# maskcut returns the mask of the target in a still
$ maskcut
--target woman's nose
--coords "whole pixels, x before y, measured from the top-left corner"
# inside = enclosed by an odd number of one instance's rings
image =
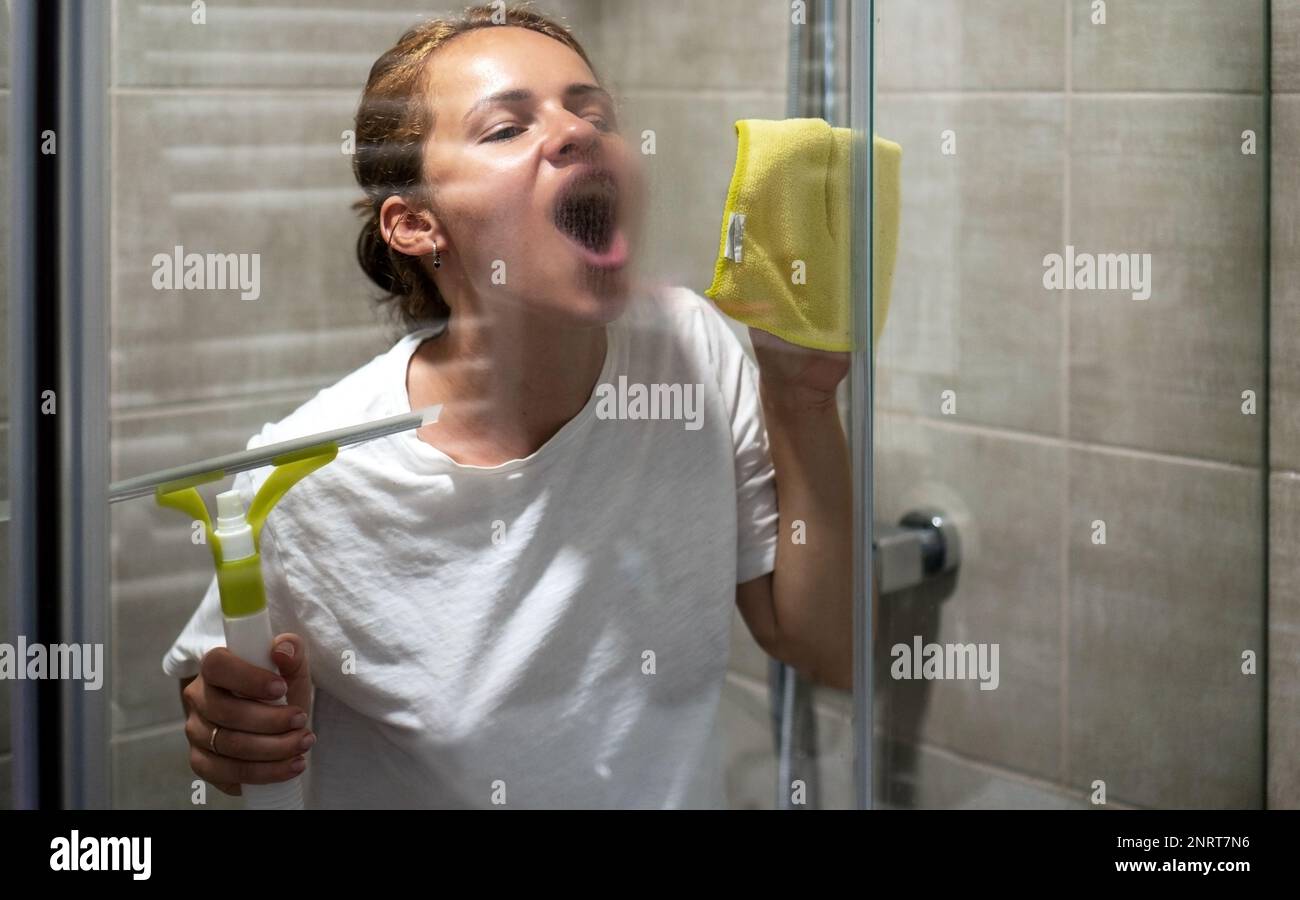
[[[580,156],[589,154],[599,143],[600,132],[593,123],[584,118],[567,112],[563,112],[551,138],[550,153],[558,157]]]

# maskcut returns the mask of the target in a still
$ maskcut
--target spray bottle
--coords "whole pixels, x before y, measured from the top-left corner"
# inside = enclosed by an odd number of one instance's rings
[[[238,490],[223,491],[217,497],[217,522],[214,528],[203,500],[195,485],[222,478],[221,470],[159,485],[154,491],[158,504],[180,510],[203,524],[215,565],[228,649],[242,660],[265,669],[277,671],[271,659],[272,628],[266,602],[259,547],[260,530],[272,508],[297,481],[333,460],[338,452],[338,443],[328,442],[275,457],[272,461],[275,467],[257,493],[246,515]],[[241,785],[246,807],[252,809],[303,809],[302,775],[284,782],[262,785]],[[276,705],[285,705],[288,699],[281,697]]]

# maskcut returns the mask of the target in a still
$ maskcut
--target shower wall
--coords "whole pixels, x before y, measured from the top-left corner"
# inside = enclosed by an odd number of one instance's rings
[[[1300,809],[1300,664],[1300,0],[1272,0],[1272,97],[1273,135],[1271,233],[1271,341],[1270,496],[1268,772],[1268,799],[1270,807]]]
[[[902,232],[891,314],[882,339],[877,384],[876,519],[893,520],[914,505],[935,504],[960,520],[964,561],[956,582],[882,601],[879,655],[920,633],[926,641],[999,644],[1001,684],[985,692],[969,681],[881,682],[877,709],[888,735],[884,800],[907,806],[1086,806],[1101,781],[1110,807],[1256,807],[1264,803],[1264,676],[1241,673],[1243,652],[1265,655],[1266,309],[1265,3],[1109,1],[1103,25],[1087,0],[878,1],[876,131],[904,146]],[[1129,290],[1048,290],[1043,281],[1045,255],[1079,251],[1151,254],[1151,298],[1136,301]],[[1294,642],[1273,677],[1291,679],[1289,732],[1278,746],[1295,747],[1295,602],[1274,605],[1274,639]],[[1274,502],[1291,504],[1288,544],[1295,546],[1296,477],[1275,475]],[[1279,3],[1279,50],[1295,53],[1295,2]],[[1294,163],[1273,187],[1283,225],[1297,193]],[[1274,440],[1273,462],[1296,468],[1296,441]],[[1298,329],[1272,329],[1293,358]],[[1279,81],[1296,80],[1296,64],[1278,62]],[[1247,130],[1257,137],[1258,153],[1242,153]],[[1295,157],[1283,130],[1274,145]],[[1245,390],[1261,405],[1244,413]]]

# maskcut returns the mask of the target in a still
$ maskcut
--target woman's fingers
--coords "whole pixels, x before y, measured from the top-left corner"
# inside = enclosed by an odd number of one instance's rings
[[[306,729],[297,729],[278,734],[258,734],[220,726],[194,712],[187,718],[185,729],[187,739],[192,746],[220,756],[243,761],[260,762],[274,762],[287,760],[309,750],[316,738]]]
[[[248,698],[270,701],[275,701],[285,696],[288,688],[286,681],[280,675],[242,660],[224,647],[215,647],[206,653],[201,662],[201,673],[205,683],[227,690]]]
[[[273,638],[271,660],[287,683],[287,704],[305,710],[310,710],[312,691],[311,673],[306,642],[299,635],[292,633],[283,633]]]
[[[292,759],[273,762],[256,762],[219,756],[191,744],[190,762],[192,770],[207,782],[214,784],[238,785],[249,784],[267,784],[288,781],[306,769],[306,758],[298,755]]]
[[[205,682],[198,705],[198,712],[211,723],[226,728],[259,734],[276,734],[303,729],[307,724],[307,715],[301,708],[291,705],[279,706],[236,696],[229,691]]]
[[[229,795],[240,796],[242,784],[270,784],[290,780],[306,770],[306,755],[316,739],[307,727],[308,714],[300,703],[310,702],[310,677],[304,642],[295,635],[280,635],[273,649],[274,662],[284,675],[249,664],[222,647],[209,651],[202,660],[200,676],[189,683],[183,692],[190,712],[184,727],[190,747],[190,765],[195,774]],[[291,688],[301,688],[288,697],[288,706],[266,702],[283,698]]]

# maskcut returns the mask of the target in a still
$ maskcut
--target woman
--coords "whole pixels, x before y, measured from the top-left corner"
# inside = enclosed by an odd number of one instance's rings
[[[647,287],[629,273],[643,205],[642,173],[583,49],[563,27],[531,11],[482,8],[411,29],[373,68],[358,111],[355,171],[366,196],[360,260],[414,329],[396,345],[252,438],[249,447],[442,403],[438,423],[353,448],[290,491],[265,525],[261,540],[280,676],[243,663],[224,650],[215,582],[163,665],[181,679],[193,771],[230,794],[241,784],[285,781],[311,764],[307,800],[310,807],[715,807],[724,804],[716,714],[728,655],[732,603],[764,650],[826,684],[850,686],[850,466],[833,395],[847,368],[847,356],[802,350],[753,331],[757,371],[716,309],[687,289]],[[248,503],[266,470],[236,479]],[[288,694],[288,707],[258,702]]]

